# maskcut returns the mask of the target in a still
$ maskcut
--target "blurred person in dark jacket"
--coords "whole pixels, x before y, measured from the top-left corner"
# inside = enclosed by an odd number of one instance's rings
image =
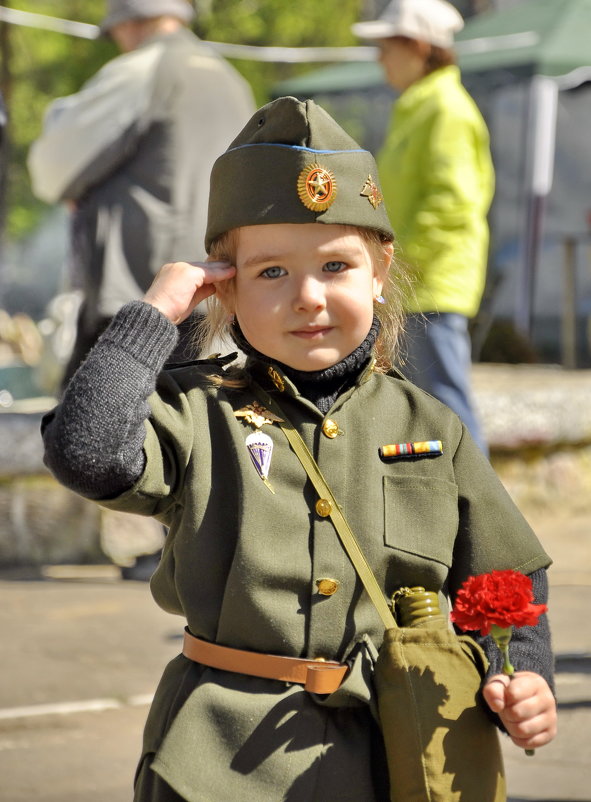
[[[195,14],[188,0],[110,0],[100,31],[114,40],[122,54],[110,61],[75,94],[55,100],[46,112],[42,134],[31,147],[28,162],[34,193],[47,203],[66,202],[71,208],[71,250],[73,287],[83,291],[74,347],[61,384],[65,386],[93,344],[122,304],[142,296],[163,262],[204,258],[202,251],[211,165],[255,109],[250,88],[237,71],[186,27]],[[173,360],[192,359],[190,324],[186,325]]]

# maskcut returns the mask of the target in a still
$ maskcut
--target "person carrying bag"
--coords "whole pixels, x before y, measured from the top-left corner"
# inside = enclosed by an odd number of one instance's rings
[[[327,802],[500,802],[503,792],[494,725],[485,718],[479,692],[495,696],[494,710],[517,745],[537,749],[553,739],[556,721],[548,630],[539,627],[513,652],[516,673],[509,689],[501,683],[491,644],[482,643],[490,668],[477,648],[447,629],[412,628],[395,621],[387,599],[402,587],[422,586],[437,594],[443,607],[469,575],[501,568],[522,569],[535,578],[539,601],[545,601],[548,556],[457,415],[393,370],[391,358],[402,326],[405,270],[395,257],[394,236],[385,208],[373,156],[361,147],[318,104],[284,96],[260,108],[215,163],[212,173],[206,241],[208,260],[166,263],[143,298],[123,306],[73,377],[60,403],[42,421],[46,464],[61,483],[108,509],[154,517],[169,529],[162,554],[149,586],[158,606],[182,620],[183,651],[166,666],[147,718],[135,785],[135,802]],[[178,339],[177,328],[205,298],[208,304],[199,351],[212,354],[210,343],[226,338],[245,355],[240,363],[235,353],[165,367]],[[476,796],[464,769],[482,772]],[[345,537],[346,553],[337,535],[351,528],[357,540]]]

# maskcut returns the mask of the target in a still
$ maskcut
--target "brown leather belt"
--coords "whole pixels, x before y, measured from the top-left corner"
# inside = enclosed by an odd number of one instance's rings
[[[325,660],[310,660],[246,651],[219,645],[199,639],[185,629],[182,653],[185,657],[207,666],[223,670],[303,685],[310,693],[327,694],[336,691],[341,684],[348,670],[346,665],[338,662]]]

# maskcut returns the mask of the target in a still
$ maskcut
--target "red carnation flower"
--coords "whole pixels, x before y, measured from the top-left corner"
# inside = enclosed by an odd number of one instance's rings
[[[509,659],[509,646],[513,627],[536,626],[539,616],[547,610],[547,605],[533,603],[532,579],[522,573],[511,570],[497,570],[490,573],[467,577],[457,594],[450,618],[460,629],[470,631],[479,631],[484,637],[490,633],[503,657],[503,673],[511,677],[516,673]],[[533,755],[535,750],[525,750],[527,755]]]
[[[529,625],[537,625],[539,616],[547,610],[546,605],[533,604],[533,595],[531,579],[522,573],[511,570],[497,570],[490,573],[469,577],[462,585],[457,595],[451,615],[451,619],[461,630],[480,631],[482,635],[489,635],[493,626],[504,629]]]

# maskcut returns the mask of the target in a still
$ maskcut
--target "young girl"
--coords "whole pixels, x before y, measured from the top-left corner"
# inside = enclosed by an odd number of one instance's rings
[[[398,332],[400,282],[390,289],[393,233],[383,207],[374,161],[315,103],[282,97],[259,110],[213,167],[206,245],[212,262],[166,264],[143,300],[124,306],[72,380],[60,405],[43,421],[47,464],[62,483],[107,507],[158,517],[169,529],[163,556],[150,585],[157,604],[187,621],[184,650],[165,670],[148,718],[136,781],[135,802],[228,802],[236,800],[381,802],[388,799],[388,776],[370,676],[384,627],[336,536],[327,499],[319,499],[279,424],[287,419],[303,437],[340,504],[387,598],[403,585],[422,585],[452,599],[466,576],[499,568],[519,569],[533,577],[538,602],[545,602],[547,556],[455,414],[391,370],[385,359]],[[551,740],[555,731],[555,703],[550,687],[552,668],[547,622],[515,632],[511,658],[518,672],[509,686],[493,648],[484,641],[492,662],[483,695],[517,745],[536,749]],[[163,368],[177,338],[175,326],[205,297],[213,299],[210,334],[227,328],[247,359],[243,367],[232,367],[233,356]],[[383,446],[441,440],[427,456],[384,457]]]

